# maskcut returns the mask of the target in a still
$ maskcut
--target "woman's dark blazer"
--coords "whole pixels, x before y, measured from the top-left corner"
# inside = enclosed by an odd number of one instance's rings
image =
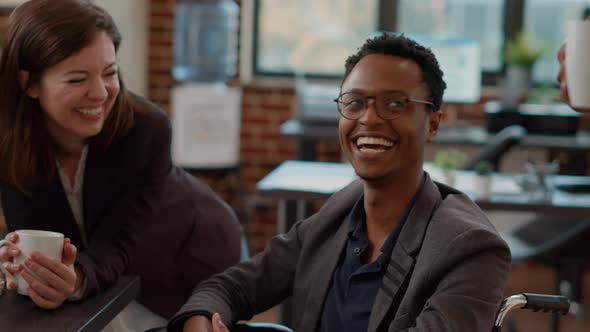
[[[83,242],[57,173],[48,187],[36,191],[28,196],[5,183],[0,182],[1,201],[9,231],[24,229],[38,229],[51,230],[64,233],[78,249],[77,262],[87,278],[86,296],[102,291],[115,283],[121,274],[136,274],[141,277],[142,289],[139,302],[168,319],[187,299],[197,283],[239,261],[240,226],[231,208],[215,195],[211,189],[173,164],[171,160],[171,128],[169,119],[158,107],[139,97],[133,97],[135,125],[125,137],[105,148],[90,143],[83,185],[83,212],[87,244]]]

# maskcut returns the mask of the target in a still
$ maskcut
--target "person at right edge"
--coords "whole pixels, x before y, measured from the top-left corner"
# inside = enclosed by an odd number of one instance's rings
[[[560,84],[560,96],[566,103],[570,104],[567,82],[566,73],[566,43],[563,43],[558,52],[557,57],[559,64],[559,72],[558,70],[557,80]],[[574,108],[572,105],[572,109],[580,113],[586,114],[590,115],[590,108]],[[586,10],[584,15],[586,20],[590,21],[590,10]],[[588,87],[589,92],[590,91],[590,87]]]
[[[433,181],[423,169],[424,147],[436,135],[442,115],[440,109],[445,83],[438,62],[431,51],[403,35],[384,34],[367,41],[356,53],[347,59],[341,93],[336,100],[340,114],[339,139],[343,152],[360,178],[332,196],[316,214],[295,224],[289,232],[275,237],[262,253],[201,283],[186,303],[168,324],[168,331],[227,331],[226,327],[273,307],[292,295],[294,330],[299,332],[394,331],[491,331],[501,301],[511,261],[509,249],[482,211],[463,193]]]

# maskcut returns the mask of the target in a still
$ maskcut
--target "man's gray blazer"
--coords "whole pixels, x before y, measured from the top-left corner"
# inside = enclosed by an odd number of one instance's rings
[[[510,262],[509,250],[482,212],[467,196],[448,187],[434,183],[427,177],[397,241],[379,291],[372,308],[368,331],[491,331],[495,315],[501,301]],[[176,330],[176,323],[192,311],[219,312],[227,325],[241,319],[246,319],[279,303],[288,296],[293,295],[294,331],[316,331],[332,276],[346,243],[348,226],[344,221],[362,191],[362,183],[356,181],[331,197],[317,214],[296,224],[287,234],[276,236],[263,251],[250,261],[229,269],[200,284],[188,301],[169,325],[169,330]]]

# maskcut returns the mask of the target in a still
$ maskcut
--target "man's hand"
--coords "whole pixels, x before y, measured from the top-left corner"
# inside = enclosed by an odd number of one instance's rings
[[[183,330],[185,332],[229,332],[228,328],[223,324],[221,317],[218,312],[213,315],[211,322],[207,317],[201,315],[192,317],[185,322]]]

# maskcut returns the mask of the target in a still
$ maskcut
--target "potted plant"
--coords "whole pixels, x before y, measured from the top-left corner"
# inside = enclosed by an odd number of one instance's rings
[[[437,151],[434,160],[434,165],[438,167],[442,171],[444,178],[444,183],[450,186],[454,186],[455,182],[455,171],[466,161],[467,157],[464,153],[458,150],[454,149],[446,149]]]
[[[475,189],[475,195],[477,199],[486,199],[489,197],[491,186],[491,175],[494,170],[494,166],[488,160],[484,160],[475,164],[474,170],[476,174]]]
[[[503,108],[516,109],[521,100],[526,99],[526,95],[532,84],[532,70],[535,63],[544,52],[544,48],[532,46],[531,37],[526,31],[520,31],[514,39],[507,41],[504,53],[504,59],[506,66],[506,70],[503,84],[502,101]]]

